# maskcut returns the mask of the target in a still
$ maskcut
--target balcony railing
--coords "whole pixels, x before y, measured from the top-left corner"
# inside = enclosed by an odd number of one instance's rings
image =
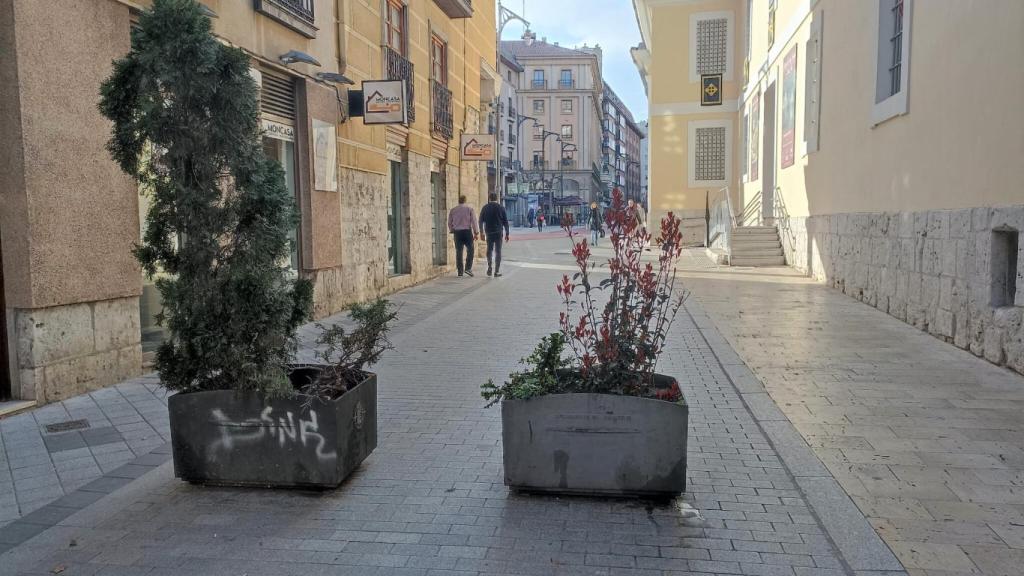
[[[435,135],[441,137],[445,140],[451,140],[453,136],[453,115],[452,92],[444,86],[435,80],[431,80],[432,96],[432,130]]]
[[[571,89],[575,87],[575,81],[572,79],[559,79],[559,89]]]
[[[510,134],[509,137],[509,144],[513,146],[517,144],[518,139],[516,135],[514,134]]]
[[[532,88],[537,89],[547,89],[547,81],[543,79],[532,79]]]
[[[407,59],[398,52],[389,47],[384,47],[387,68],[386,72],[388,80],[406,80],[408,92],[407,96],[408,100],[407,105],[409,123],[415,121],[415,78],[414,65]]]

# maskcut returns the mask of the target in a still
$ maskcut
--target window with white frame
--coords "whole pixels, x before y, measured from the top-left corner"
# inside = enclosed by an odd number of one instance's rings
[[[910,37],[913,0],[878,0],[876,78],[876,87],[872,118],[874,126],[891,118],[908,113],[908,84],[910,68]]]
[[[734,36],[734,14],[730,10],[720,12],[706,12],[691,14],[690,19],[689,54],[690,82],[699,82],[702,74],[722,74],[724,80],[733,80]]]
[[[821,79],[823,11],[818,11],[812,17],[810,33],[806,46],[805,67],[805,123],[803,132],[806,153],[812,153],[819,149],[821,97]]]
[[[688,183],[689,187],[713,186],[714,185],[723,186],[727,185],[732,173],[732,121],[728,119],[692,121],[688,123]]]

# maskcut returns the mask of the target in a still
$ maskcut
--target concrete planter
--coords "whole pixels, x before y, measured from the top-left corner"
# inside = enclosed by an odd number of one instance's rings
[[[314,402],[310,408],[303,407],[304,398],[266,400],[259,393],[244,391],[213,391],[176,394],[168,400],[175,474],[180,479],[200,484],[275,487],[335,488],[375,449],[377,441],[376,376],[371,374],[366,380],[342,396],[328,402]],[[298,388],[317,376],[320,366],[301,366],[291,373],[292,381]]]
[[[502,401],[502,414],[505,485],[518,490],[572,494],[662,497],[673,497],[685,491],[688,408],[685,404],[644,398],[601,394],[558,394],[523,400]],[[656,381],[671,383],[672,379],[658,375]]]

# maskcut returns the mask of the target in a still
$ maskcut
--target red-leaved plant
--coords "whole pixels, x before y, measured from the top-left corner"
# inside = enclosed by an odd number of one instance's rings
[[[612,206],[605,211],[604,219],[610,238],[613,255],[608,261],[609,277],[595,283],[593,278],[596,265],[590,259],[592,254],[586,238],[579,239],[570,217],[562,225],[573,245],[573,255],[579,270],[571,277],[565,275],[557,288],[566,305],[560,316],[561,331],[579,366],[582,392],[606,393],[650,397],[674,401],[681,397],[678,385],[666,389],[654,387],[654,375],[658,359],[664,348],[668,331],[688,295],[687,291],[680,289],[677,294],[677,263],[683,249],[680,219],[670,212],[661,220],[659,236],[653,240],[657,252],[646,250],[652,239],[634,208],[627,207],[620,190],[615,188],[612,195]],[[608,299],[602,306],[597,300],[598,293],[608,293]],[[645,252],[658,258],[645,258]]]

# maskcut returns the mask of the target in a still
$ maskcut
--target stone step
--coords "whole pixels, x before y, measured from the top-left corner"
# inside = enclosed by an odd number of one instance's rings
[[[763,256],[767,257],[776,256],[781,256],[784,254],[782,247],[764,248],[747,248],[734,246],[731,251],[731,255],[735,257],[759,257]]]
[[[777,239],[766,240],[741,238],[734,238],[732,242],[732,250],[743,249],[759,249],[763,248],[768,249],[781,248],[781,242]]]
[[[774,228],[759,228],[741,227],[733,230],[733,237],[747,237],[778,236],[778,231]]]
[[[730,266],[745,266],[749,267],[770,266],[781,266],[785,265],[785,260],[784,256],[765,256],[749,257],[745,256],[739,257],[733,255],[730,260]]]

